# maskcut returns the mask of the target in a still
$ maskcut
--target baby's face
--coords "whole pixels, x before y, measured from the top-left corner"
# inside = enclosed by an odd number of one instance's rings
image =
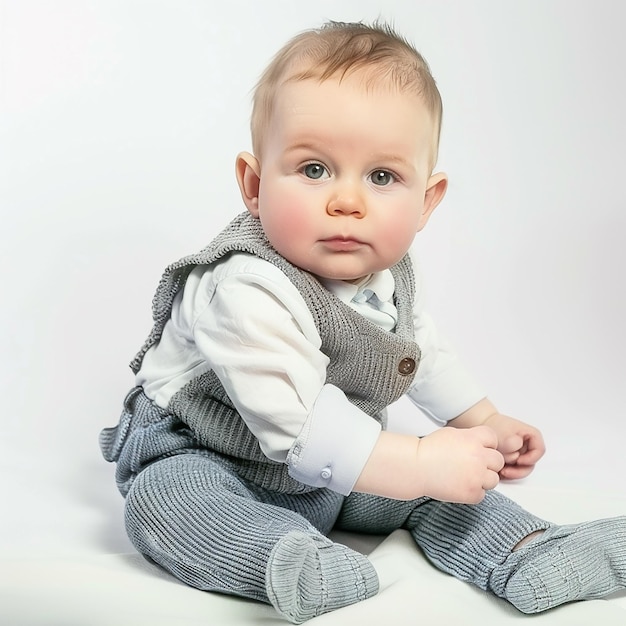
[[[265,136],[260,162],[260,186],[256,213],[272,246],[290,262],[320,277],[353,281],[391,266],[400,260],[408,250],[416,233],[424,226],[430,213],[427,189],[432,184],[431,171],[434,130],[431,116],[418,96],[379,89],[367,92],[357,76],[349,76],[341,82],[333,79],[320,83],[314,80],[286,83],[276,95],[275,109]]]

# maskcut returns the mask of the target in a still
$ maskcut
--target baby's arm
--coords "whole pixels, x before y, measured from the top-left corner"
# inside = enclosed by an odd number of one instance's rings
[[[506,479],[518,479],[528,476],[533,470],[536,464],[545,452],[545,446],[541,432],[537,429],[523,422],[499,413],[495,406],[485,398],[457,417],[449,422],[449,426],[461,429],[472,429],[477,426],[487,426],[494,430],[497,437],[497,450],[503,454],[505,464],[500,473],[500,477]]]
[[[371,455],[355,485],[354,490],[405,500],[425,496],[444,501],[472,504],[482,501],[486,491],[495,487],[499,481],[498,473],[504,465],[503,456],[496,450],[497,440],[495,433],[488,427],[480,426],[475,428],[460,430],[452,428],[442,428],[423,438],[385,431],[381,432]]]
[[[500,479],[518,479],[529,475],[546,450],[540,431],[526,423],[501,414],[488,399],[483,399],[448,423],[449,427],[442,428],[423,438],[388,432],[381,432],[377,443],[355,486],[355,490],[401,499],[429,496],[438,500],[471,504],[481,502],[487,490],[495,488]]]

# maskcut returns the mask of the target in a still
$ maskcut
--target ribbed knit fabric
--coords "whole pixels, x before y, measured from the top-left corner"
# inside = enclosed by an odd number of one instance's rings
[[[408,529],[431,562],[443,571],[506,599],[524,613],[537,613],[571,601],[602,597],[626,587],[626,516],[566,526],[556,526],[529,513],[497,491],[490,491],[479,505],[463,505],[439,502],[426,498],[412,502],[398,502],[361,494],[351,494],[345,501],[336,525],[344,530],[377,533],[403,527]],[[518,543],[536,531],[545,531],[515,551]]]
[[[524,613],[537,613],[571,601],[603,597],[626,587],[626,516],[589,522],[576,525],[554,526],[513,553],[499,566],[494,569],[490,581],[490,588],[498,595],[506,599]]]
[[[267,594],[273,606],[292,622],[298,624],[327,612],[364,600],[376,594],[379,588],[378,577],[372,565],[366,557],[342,545],[334,543],[324,537],[294,531],[289,533],[276,544],[269,558],[266,581]]]
[[[549,523],[529,513],[497,491],[488,491],[482,503],[475,505],[466,505],[446,503],[431,500],[416,509],[407,521],[406,526],[426,555],[438,568],[453,575],[459,579],[470,582],[484,590],[489,589],[489,578],[494,568],[502,563],[520,541],[535,531],[547,528]]]
[[[489,491],[482,502],[476,505],[467,505],[447,503],[425,498],[411,502],[392,501],[362,494],[352,494],[347,498],[337,523],[342,529],[373,533],[388,532],[396,528],[406,528],[431,562],[440,569],[462,580],[470,582],[485,590],[489,588],[489,578],[494,568],[504,562],[518,543],[533,532],[549,527],[549,523],[527,512],[514,502],[499,492]]]
[[[154,463],[144,469],[133,482],[126,499],[125,518],[128,535],[135,547],[188,585],[201,589],[235,594],[268,602],[266,590],[266,571],[273,561],[270,555],[280,541],[295,531],[310,539],[312,545],[327,547],[332,545],[304,515],[310,516],[326,533],[330,530],[341,506],[342,497],[325,489],[295,497],[281,494],[282,507],[259,501],[260,490],[250,488],[234,474],[227,461],[210,452],[199,452],[173,456]],[[333,550],[326,549],[320,563],[325,563],[319,585],[325,586],[328,580],[353,576],[354,565],[342,559],[334,564]],[[345,603],[349,604],[364,596],[359,582],[355,591],[346,592]],[[341,602],[339,591],[323,598],[329,607]],[[289,603],[280,593],[281,585],[277,582],[273,598],[283,606]],[[364,565],[365,579],[371,579],[371,572]],[[290,570],[293,574],[298,569],[295,563]],[[276,574],[274,581],[280,581],[280,574]],[[368,588],[373,589],[371,580]]]

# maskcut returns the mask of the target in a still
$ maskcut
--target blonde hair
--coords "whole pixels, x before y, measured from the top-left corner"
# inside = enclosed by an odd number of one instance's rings
[[[309,79],[316,79],[321,82],[338,76],[340,80],[347,75],[359,71],[363,72],[365,87],[369,89],[380,85],[391,86],[404,93],[413,93],[421,97],[432,117],[435,132],[433,163],[436,159],[441,126],[442,110],[441,96],[425,59],[408,41],[394,31],[391,26],[376,22],[371,25],[330,21],[318,29],[307,30],[295,36],[281,48],[264,71],[254,90],[251,129],[253,150],[258,158],[261,154],[263,137],[273,113],[276,90],[285,82]]]

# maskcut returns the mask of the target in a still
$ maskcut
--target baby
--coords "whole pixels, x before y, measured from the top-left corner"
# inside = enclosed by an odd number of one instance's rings
[[[561,527],[533,516],[495,490],[499,480],[526,477],[545,451],[539,430],[498,412],[444,341],[423,309],[422,285],[413,268],[408,249],[446,193],[447,177],[435,172],[442,111],[440,95],[424,58],[389,26],[331,23],[297,35],[281,49],[263,74],[255,92],[251,127],[254,152],[237,156],[236,175],[246,211],[235,218],[206,248],[167,267],[153,300],[154,328],[132,364],[136,386],[128,393],[119,425],[102,431],[100,443],[106,460],[117,462],[116,480],[126,500],[126,530],[137,549],[190,586],[268,601],[293,624],[377,594],[377,572],[366,557],[327,538],[333,527],[353,532],[388,533],[401,527],[409,531],[426,556],[439,568],[508,600],[524,613],[539,612],[573,600],[603,596],[626,586],[626,517]],[[385,408],[404,395],[442,427],[424,438],[386,430]]]

